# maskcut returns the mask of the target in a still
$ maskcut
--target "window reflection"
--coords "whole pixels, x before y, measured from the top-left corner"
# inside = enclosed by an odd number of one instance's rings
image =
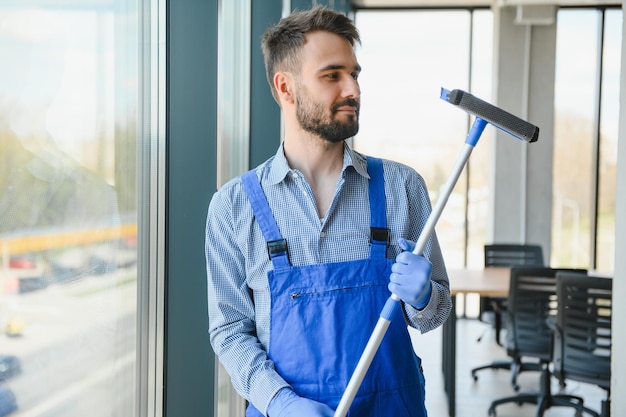
[[[105,416],[134,414],[134,377],[136,301],[136,223],[134,143],[136,88],[136,51],[126,45],[136,44],[136,39],[125,39],[126,34],[136,32],[136,21],[99,2],[93,8],[88,2],[71,3],[42,2],[42,8],[30,1],[29,6],[13,5],[0,6],[0,48],[4,60],[0,89],[0,358],[11,358],[20,371],[0,376],[0,389],[14,395],[1,398],[14,398],[18,413],[30,416]]]

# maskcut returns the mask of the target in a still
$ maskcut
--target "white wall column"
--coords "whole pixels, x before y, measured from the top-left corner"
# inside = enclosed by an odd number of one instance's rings
[[[497,213],[488,232],[487,241],[505,243],[536,243],[542,245],[546,260],[550,257],[552,217],[552,187],[555,53],[556,39],[555,8],[542,6],[530,7],[494,6],[495,37],[494,52],[494,101],[497,106],[538,126],[540,130],[538,142],[529,144],[517,140],[504,132],[498,131],[492,144],[491,188],[490,207],[491,213]]]

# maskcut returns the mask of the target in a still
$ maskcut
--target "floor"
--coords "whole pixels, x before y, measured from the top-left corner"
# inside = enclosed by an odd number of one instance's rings
[[[495,343],[495,334],[486,324],[474,319],[459,319],[457,323],[457,388],[456,417],[469,417],[488,416],[488,409],[492,400],[516,394],[510,384],[510,373],[505,370],[483,370],[478,373],[478,380],[474,381],[471,375],[471,369],[499,359],[507,359],[504,349]],[[441,370],[441,328],[423,335],[416,332],[412,334],[415,350],[422,359],[426,380],[426,400],[429,417],[448,417],[447,397],[443,389],[443,378]],[[587,407],[600,411],[601,402],[606,396],[606,392],[598,387],[568,380],[565,392],[583,397]],[[536,417],[536,406],[532,404],[518,405],[514,403],[500,405],[496,409],[497,417]],[[537,391],[538,387],[539,372],[523,372],[517,380],[521,388],[519,392]],[[554,407],[547,410],[544,415],[546,417],[575,416],[574,408],[566,407]],[[559,390],[558,382],[554,381],[552,391],[556,394]],[[483,338],[479,343],[477,339],[484,334]]]

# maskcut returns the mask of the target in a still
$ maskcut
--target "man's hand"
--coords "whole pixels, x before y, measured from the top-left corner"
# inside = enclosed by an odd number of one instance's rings
[[[269,417],[334,417],[334,410],[325,404],[299,396],[295,392],[288,388],[282,388],[271,401],[267,410]]]
[[[403,250],[396,258],[396,262],[392,265],[392,272],[390,276],[389,290],[403,301],[408,304],[420,309],[425,307],[428,303],[432,291],[430,281],[432,265],[427,259],[420,255],[416,255],[411,252],[415,246],[414,242],[402,238],[397,241]]]

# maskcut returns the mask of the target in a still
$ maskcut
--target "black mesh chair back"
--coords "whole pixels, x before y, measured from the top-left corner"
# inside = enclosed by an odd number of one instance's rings
[[[484,263],[485,267],[495,266],[506,267],[518,265],[539,266],[544,266],[543,252],[541,246],[532,244],[486,244],[484,247]]]
[[[511,271],[510,286],[508,302],[506,347],[509,355],[513,357],[532,357],[547,361],[551,359],[553,338],[552,331],[546,324],[548,317],[557,315],[556,276],[557,270],[546,267],[514,267]]]
[[[537,404],[537,416],[542,416],[545,410],[554,405],[574,403],[582,404],[582,398],[565,394],[552,395],[550,386],[552,375],[550,371],[554,342],[553,329],[547,324],[551,320],[555,320],[557,315],[559,302],[557,292],[557,274],[564,271],[581,274],[587,273],[585,270],[573,270],[555,269],[547,267],[530,267],[518,266],[511,268],[510,287],[509,291],[507,317],[506,347],[508,355],[512,357],[515,366],[521,366],[523,358],[533,358],[538,360],[539,366],[537,370],[541,371],[538,390],[533,392],[523,392],[514,396],[505,397],[493,401],[489,409],[489,415],[496,416],[496,406],[506,403],[516,403],[520,405],[524,403]]]
[[[612,279],[566,273],[557,274],[557,292],[559,299],[554,351],[554,374],[560,378],[593,384],[607,390],[607,398],[602,404],[602,411],[599,415],[591,409],[576,407],[592,415],[608,416],[610,397],[612,336],[611,328],[612,314]]]
[[[496,243],[484,245],[484,267],[496,267],[529,266],[544,267],[542,247],[534,244],[523,244]],[[505,345],[501,339],[501,331],[505,326],[508,301],[506,297],[480,297],[479,320],[494,326],[496,343],[501,346]],[[535,363],[522,363],[518,361],[514,362],[510,360],[497,360],[490,363],[472,369],[471,373],[474,380],[478,379],[477,372],[486,369],[496,370],[501,369],[511,370],[511,384],[516,392],[519,388],[517,377],[520,372],[529,371],[540,371],[541,367]],[[483,339],[482,334],[478,340]]]

